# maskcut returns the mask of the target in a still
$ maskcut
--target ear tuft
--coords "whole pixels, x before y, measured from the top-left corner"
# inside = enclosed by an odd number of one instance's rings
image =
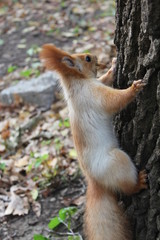
[[[44,44],[40,53],[40,58],[42,61],[45,67],[49,70],[57,70],[61,67],[61,63],[64,56],[69,56],[69,54],[55,47],[54,45],[50,44],[45,44],[45,46]]]
[[[42,46],[42,49],[40,53],[40,57],[45,67],[49,70],[55,71],[63,77],[61,78],[68,78],[72,76],[79,79],[80,78],[84,78],[84,75],[77,67],[75,63],[75,61],[70,54],[59,49],[54,46],[55,45],[49,44],[47,44]]]

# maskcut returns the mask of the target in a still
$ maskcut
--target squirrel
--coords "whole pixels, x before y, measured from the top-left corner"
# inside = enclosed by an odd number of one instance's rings
[[[116,89],[112,87],[116,62],[114,58],[111,69],[97,80],[97,69],[103,69],[107,66],[98,61],[97,57],[91,54],[70,54],[57,48],[51,44],[44,44],[40,53],[40,57],[47,69],[55,71],[61,76],[61,84],[64,91],[64,95],[68,105],[70,122],[75,146],[77,153],[79,162],[87,181],[86,205],[85,216],[85,227],[86,235],[88,240],[129,240],[132,238],[125,215],[118,203],[116,192],[121,192],[128,195],[136,193],[143,189],[147,189],[147,175],[145,169],[138,173],[128,154],[121,150],[113,130],[112,121],[113,115],[127,106],[143,88],[146,84],[141,80],[133,81],[132,85],[126,89]]]

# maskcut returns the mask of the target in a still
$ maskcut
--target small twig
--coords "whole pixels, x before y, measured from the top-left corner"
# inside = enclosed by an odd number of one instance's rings
[[[80,240],[83,240],[82,236],[77,232],[74,233],[72,230],[73,229],[68,229],[68,227],[66,223],[62,221],[62,222],[67,228],[70,232],[65,233],[54,231],[56,230],[52,230],[46,229],[47,231],[56,235],[61,236],[75,236],[75,235],[80,237]]]
[[[70,232],[72,236],[73,234],[74,236],[74,231],[73,233],[72,229],[69,229],[67,224],[63,221],[62,222]]]
[[[22,126],[19,128],[23,131],[22,132],[27,130],[30,131],[35,127],[36,127],[39,122],[40,121],[44,118],[39,114],[38,115],[32,118],[26,123]]]
[[[73,233],[73,234],[70,232],[65,233],[54,231],[56,230],[52,230],[46,229],[49,233],[51,233],[55,234],[59,236],[70,236],[79,235],[79,233]]]

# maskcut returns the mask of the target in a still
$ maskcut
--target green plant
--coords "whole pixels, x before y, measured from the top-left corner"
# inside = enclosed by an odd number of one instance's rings
[[[37,45],[32,45],[31,48],[30,48],[27,50],[27,54],[30,56],[32,56],[36,54],[40,51],[40,47]]]
[[[58,225],[62,223],[66,226],[67,226],[68,230],[70,230],[71,218],[72,215],[76,213],[77,209],[76,207],[69,207],[65,208],[62,208],[59,212],[58,216],[57,216],[52,219],[51,220],[48,225],[49,229],[53,229],[57,227]]]
[[[66,234],[68,235],[67,239],[70,240],[82,240],[82,238],[80,234],[76,233],[73,232],[71,228],[71,220],[73,215],[77,212],[77,208],[75,207],[66,207],[68,208],[63,208],[59,210],[58,216],[55,217],[51,219],[48,225],[49,229],[52,230],[59,226],[61,224],[62,224],[66,227],[69,232]],[[42,235],[34,235],[34,240],[51,240]]]
[[[12,65],[10,66],[9,66],[7,70],[8,72],[9,73],[10,73],[16,70],[17,68],[17,66]]]
[[[62,144],[59,138],[55,138],[54,141],[56,151],[59,152],[62,147]]]
[[[33,189],[31,192],[31,197],[32,195],[33,200],[37,200],[38,196],[39,193],[37,189]]]
[[[103,17],[114,16],[115,16],[115,3],[113,2],[111,2],[107,10],[102,12],[102,14],[101,12],[99,16],[103,18]]]
[[[0,170],[4,171],[6,167],[6,164],[2,162],[1,164],[0,162]]]
[[[90,53],[90,50],[84,50],[83,53]]]
[[[38,77],[40,75],[40,71],[37,69],[33,69],[32,71],[35,76]]]
[[[35,168],[38,168],[44,161],[48,160],[49,156],[49,154],[45,154],[35,159],[35,163],[34,164]]]
[[[0,16],[6,14],[7,10],[8,12],[8,7],[6,6],[2,6],[4,7],[0,7]]]
[[[59,127],[64,127],[69,128],[70,126],[69,118],[65,118],[67,119],[61,120],[59,122]]]
[[[28,168],[28,172],[32,170],[33,167],[37,168],[43,163],[48,160],[49,156],[49,154],[45,154],[41,156],[37,157],[36,158],[34,153],[31,153],[30,155],[33,159],[32,163],[30,164],[29,164]]]
[[[62,8],[65,8],[67,6],[67,2],[63,0],[62,2],[61,0],[61,4],[60,4]]]
[[[80,26],[76,26],[73,30],[73,32],[76,36],[79,35],[80,30],[79,27]]]
[[[37,78],[40,74],[40,71],[38,69],[34,69],[30,68],[32,69],[28,69],[20,72],[20,74],[22,77],[29,78],[33,73]]]
[[[43,140],[41,143],[42,146],[50,145],[51,141],[52,140]]]
[[[36,240],[49,240],[49,239],[45,237],[42,235],[37,234],[39,235],[34,235],[33,239]]]
[[[70,150],[69,153],[69,157],[75,159],[77,159],[77,153],[75,149],[74,148]]]
[[[0,39],[0,46],[4,44],[4,40],[2,39]]]
[[[29,78],[32,74],[32,69],[27,69],[27,70],[19,72],[21,73],[19,74],[23,77]]]

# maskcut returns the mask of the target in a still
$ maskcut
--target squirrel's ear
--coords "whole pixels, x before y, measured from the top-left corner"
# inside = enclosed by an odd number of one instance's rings
[[[61,76],[65,78],[69,78],[69,76],[73,76],[77,78],[84,78],[84,74],[82,74],[81,68],[80,64],[77,63],[75,58],[70,55],[70,54],[63,51],[50,44],[47,44],[43,46],[41,51],[40,53],[40,57],[42,60],[44,65],[48,70],[52,70],[58,72]]]
[[[67,56],[66,56],[62,58],[62,63],[65,63],[68,67],[73,68],[71,67],[75,67],[75,65],[74,61],[71,57]]]

